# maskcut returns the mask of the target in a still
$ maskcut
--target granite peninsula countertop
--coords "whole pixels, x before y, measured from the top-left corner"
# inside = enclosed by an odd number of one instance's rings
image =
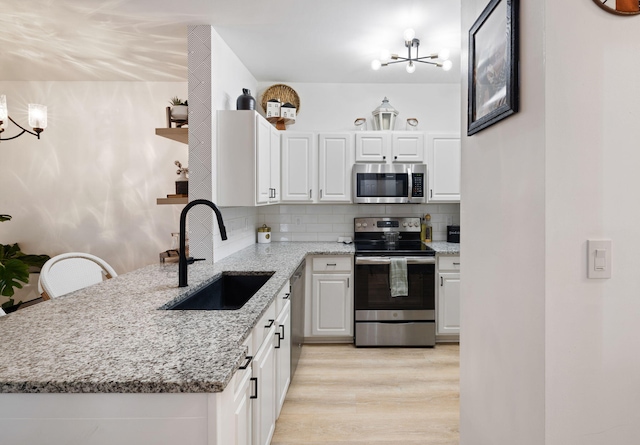
[[[178,288],[177,264],[151,265],[61,297],[34,305],[0,318],[0,337],[3,343],[0,358],[0,393],[148,393],[171,392],[221,392],[244,360],[246,352],[241,344],[307,254],[354,254],[354,246],[333,242],[282,242],[267,244],[254,244],[212,265],[195,263],[188,268],[189,288]],[[274,275],[241,309],[233,311],[166,311],[161,308],[206,285],[224,271],[275,271]],[[459,253],[459,245],[443,242],[428,243],[439,253]]]
[[[147,393],[170,392],[220,392],[225,388],[247,353],[241,344],[307,254],[353,254],[354,246],[333,242],[291,242],[252,245],[212,265],[196,263],[188,267],[189,288],[178,287],[177,264],[151,265],[58,298],[40,303],[0,318],[0,336],[2,340],[2,352],[0,356],[0,393]],[[173,311],[159,310],[166,304],[183,298],[187,289],[192,292],[210,282],[224,271],[275,271],[274,275],[241,309],[233,311]]]

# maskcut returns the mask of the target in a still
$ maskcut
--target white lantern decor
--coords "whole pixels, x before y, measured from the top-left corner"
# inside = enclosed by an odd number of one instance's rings
[[[386,96],[383,100],[381,105],[379,106],[372,112],[375,130],[393,130],[395,125],[396,118],[399,113],[394,107],[389,104],[389,101]]]

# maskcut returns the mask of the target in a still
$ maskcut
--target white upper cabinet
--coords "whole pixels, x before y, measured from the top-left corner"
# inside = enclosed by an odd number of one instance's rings
[[[422,163],[424,160],[424,134],[420,132],[407,131],[409,132],[392,132],[392,162],[405,163]]]
[[[324,133],[319,135],[319,148],[318,153],[319,163],[318,170],[319,174],[318,193],[318,202],[351,202],[351,174],[353,163],[353,135],[350,133]]]
[[[459,134],[428,134],[428,149],[429,159],[428,166],[429,172],[428,177],[429,187],[428,202],[460,202],[461,153],[460,138]]]
[[[408,131],[389,132],[381,131],[375,131],[371,132],[355,132],[355,142],[356,162],[367,163],[420,163],[424,162],[424,133]]]
[[[282,190],[281,201],[296,203],[338,203],[351,202],[351,172],[354,160],[353,147],[353,133],[321,133],[317,136],[312,133],[301,133],[287,132],[282,134],[281,143],[282,168],[281,172]]]
[[[232,111],[217,111],[217,158],[215,162],[217,176],[216,199],[218,205],[223,207],[264,205],[278,202],[280,195],[280,134],[272,125],[256,112],[252,110]]]
[[[313,202],[315,193],[315,178],[314,173],[317,167],[315,157],[314,137],[313,133],[295,133],[287,132],[282,134],[282,193],[281,200],[284,202]]]
[[[356,162],[379,162],[383,163],[387,161],[387,153],[391,144],[391,134],[388,132],[382,132],[378,131],[372,132],[366,132],[356,132],[355,138],[356,152]]]

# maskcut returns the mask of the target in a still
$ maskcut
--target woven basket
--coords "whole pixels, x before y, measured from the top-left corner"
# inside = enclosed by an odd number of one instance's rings
[[[295,106],[297,114],[300,110],[300,100],[298,95],[295,90],[288,86],[283,84],[276,84],[267,88],[263,93],[261,103],[263,109],[266,113],[267,102],[272,99],[279,99],[282,104],[289,102]]]

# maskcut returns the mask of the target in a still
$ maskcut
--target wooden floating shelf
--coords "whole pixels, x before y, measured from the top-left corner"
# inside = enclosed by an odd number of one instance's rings
[[[184,204],[188,204],[188,197],[183,197],[179,198],[157,198],[157,204],[160,205],[165,205]]]
[[[183,143],[188,145],[188,128],[156,128],[155,131],[156,135],[171,139],[175,141]]]

